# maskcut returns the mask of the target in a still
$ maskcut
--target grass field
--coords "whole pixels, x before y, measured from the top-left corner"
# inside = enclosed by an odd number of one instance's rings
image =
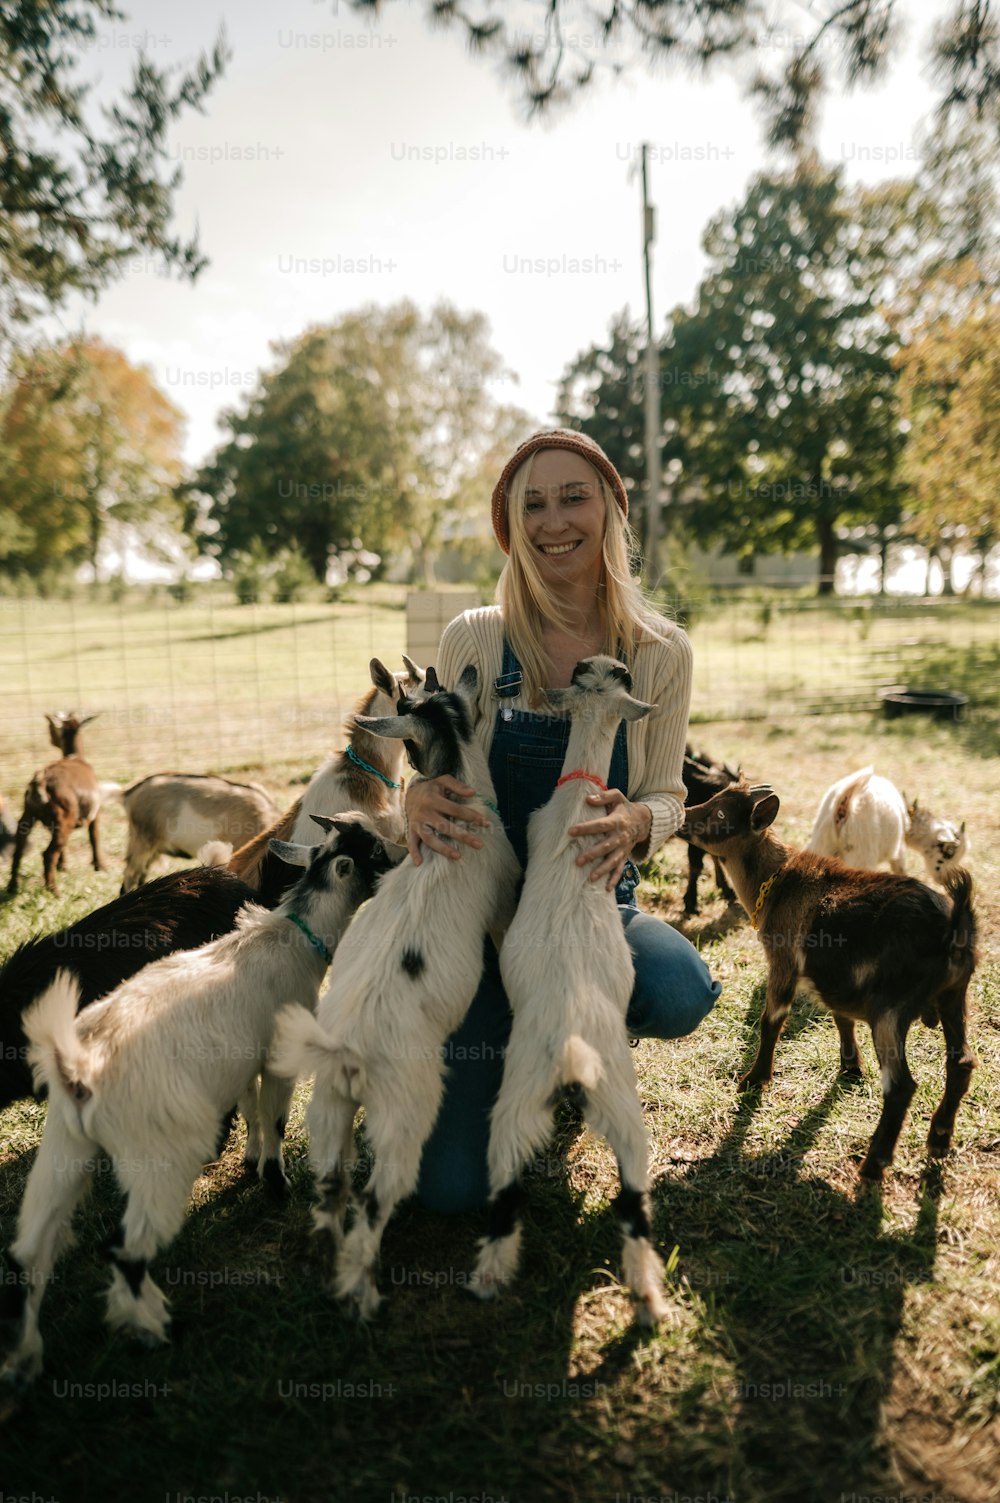
[[[444,1220],[408,1204],[391,1223],[383,1248],[384,1308],[369,1329],[346,1317],[325,1290],[309,1242],[309,1188],[299,1091],[288,1140],[293,1199],[278,1209],[241,1176],[238,1138],[197,1183],[186,1227],[153,1269],[173,1305],[177,1330],[171,1346],[151,1352],[107,1334],[101,1322],[107,1267],[97,1249],[116,1224],[121,1202],[111,1176],[102,1174],[79,1221],[79,1247],[62,1265],[43,1309],[47,1368],[30,1397],[0,1397],[3,1494],[74,1500],[250,1497],[300,1503],[411,1498],[636,1503],[644,1499],[741,1503],[975,1503],[1000,1497],[1000,783],[994,679],[983,679],[975,712],[964,725],[885,721],[873,714],[773,715],[695,726],[695,741],[775,786],[782,800],[777,833],[793,844],[805,840],[820,793],[836,776],[867,761],[936,811],[964,816],[971,834],[982,959],[971,992],[973,1041],[980,1059],[948,1159],[929,1166],[923,1140],[944,1079],[941,1036],[916,1025],[908,1054],[919,1085],[884,1190],[860,1189],[856,1170],[879,1111],[878,1072],[854,1089],[838,1087],[836,1029],[822,1009],[800,998],[778,1051],[775,1081],[759,1102],[738,1102],[733,1079],[753,1056],[765,974],[761,949],[749,926],[706,885],[701,915],[685,921],[680,909],[684,847],[668,844],[640,898],[697,941],[725,988],[716,1010],[690,1039],[640,1044],[636,1056],[653,1153],[656,1238],[669,1262],[669,1321],[652,1337],[635,1331],[620,1283],[613,1160],[605,1146],[563,1114],[555,1145],[534,1165],[521,1281],[501,1302],[482,1307],[463,1288],[484,1226],[480,1214]],[[84,839],[74,836],[59,901],[41,893],[38,835],[23,867],[22,893],[0,911],[0,956],[29,934],[58,927],[118,891],[125,821],[114,805],[106,815],[107,874],[89,872]],[[352,632],[349,655],[329,664],[330,697],[347,703],[363,685],[367,657],[402,647],[402,612],[329,620],[320,607],[308,629],[333,658]],[[45,1109],[31,1102],[0,1115],[0,1244],[8,1244]],[[218,769],[259,775],[280,800],[292,797],[336,732],[336,719],[304,728],[319,744],[300,753],[277,736],[266,760],[239,755]],[[269,668],[264,687],[199,699],[228,724],[259,701],[263,723],[281,729],[288,688]],[[263,665],[291,652],[280,617],[233,643],[236,664],[251,645]],[[712,666],[727,659],[721,626],[694,621],[695,658]],[[128,764],[96,724],[90,746],[107,748],[100,776],[126,778],[155,768]],[[976,631],[955,631],[947,683],[954,688]],[[33,664],[32,713],[49,686],[43,663]],[[787,634],[760,622],[774,663]],[[137,746],[156,749],[156,726],[137,725]],[[156,703],[152,658],[141,688]],[[981,629],[980,652],[990,652],[996,625]],[[191,636],[219,628],[215,612]],[[199,695],[184,673],[171,682]],[[88,663],[102,659],[94,636]]]

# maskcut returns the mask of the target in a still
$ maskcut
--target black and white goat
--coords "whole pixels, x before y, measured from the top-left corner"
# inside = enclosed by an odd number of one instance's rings
[[[167,955],[202,946],[233,929],[239,909],[246,903],[259,900],[255,892],[231,873],[220,868],[194,867],[168,874],[89,913],[65,929],[24,942],[0,969],[0,1109],[32,1093],[32,1077],[27,1062],[28,1047],[21,1024],[22,1013],[53,981],[60,968],[73,971],[79,983],[81,1008],[105,996],[143,967]]]
[[[475,1293],[488,1298],[516,1275],[520,1243],[521,1172],[549,1140],[555,1103],[562,1087],[576,1086],[589,1125],[609,1141],[618,1162],[622,1190],[613,1204],[622,1229],[625,1278],[637,1296],[640,1321],[652,1325],[665,1314],[662,1264],[651,1243],[648,1144],[624,1019],[634,982],[634,967],[614,896],[575,863],[582,840],[566,835],[571,826],[594,816],[584,800],[593,781],[605,785],[618,723],[642,718],[654,707],[632,698],[629,670],[611,658],[598,656],[577,663],[569,689],[547,691],[552,706],[573,716],[563,773],[550,800],[529,818],[527,872],[517,911],[500,953],[501,973],[514,1017],[500,1092],[492,1114],[489,1147],[490,1204],[487,1236],[483,1239],[472,1284]]]
[[[357,906],[370,896],[392,859],[381,839],[363,816],[346,816],[330,822],[330,833],[319,847],[284,846],[283,857],[307,869],[274,912],[250,904],[241,911],[236,931],[202,948],[157,961],[76,1018],[80,986],[64,971],[23,1019],[35,1078],[49,1087],[49,1117],[29,1178],[9,1259],[14,1278],[7,1288],[21,1314],[21,1338],[3,1373],[14,1380],[28,1380],[41,1369],[43,1345],[37,1321],[46,1283],[69,1236],[72,1212],[83,1195],[101,1150],[110,1157],[127,1200],[119,1240],[110,1252],[113,1271],[107,1311],[109,1322],[151,1340],[165,1339],[169,1316],[165,1296],[149,1276],[148,1263],[181,1227],[192,1183],[216,1153],[220,1130],[235,1103],[259,1075],[267,1105],[265,1122],[274,1172],[281,1175],[281,1132],[290,1092],[289,1083],[270,1074],[268,1058],[276,1010],[291,997],[314,1003],[332,953]]]
[[[480,981],[485,934],[501,936],[513,914],[519,866],[496,809],[487,762],[474,733],[476,669],[469,666],[452,692],[441,688],[429,667],[423,699],[400,698],[397,716],[363,722],[373,735],[402,738],[414,767],[426,777],[449,775],[478,790],[467,806],[490,817],[489,828],[475,826],[483,847],[459,863],[426,848],[420,865],[407,860],[383,880],[374,900],[358,914],[338,951],[316,1019],[303,1008],[287,1009],[278,1017],[271,1067],[291,1077],[315,1072],[316,1080],[307,1118],[320,1203],[314,1214],[316,1231],[331,1238],[338,1257],[335,1285],[338,1296],[352,1300],[365,1318],[373,1314],[380,1301],[374,1272],[383,1231],[397,1202],[416,1187],[423,1148],[436,1120],[443,1092],[443,1045],[463,1020]],[[353,1121],[360,1105],[365,1107],[365,1132],[374,1151],[374,1166],[346,1239],[343,1232],[354,1159]]]

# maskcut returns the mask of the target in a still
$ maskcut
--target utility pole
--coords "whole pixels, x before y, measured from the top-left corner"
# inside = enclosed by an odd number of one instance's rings
[[[654,588],[659,584],[662,573],[660,561],[660,476],[659,453],[660,417],[658,355],[654,335],[651,284],[651,247],[655,237],[655,213],[648,196],[647,163],[648,146],[644,142],[641,149],[641,162],[643,217],[643,241],[646,306],[645,392],[645,444],[647,483],[645,542],[644,552],[647,585]]]

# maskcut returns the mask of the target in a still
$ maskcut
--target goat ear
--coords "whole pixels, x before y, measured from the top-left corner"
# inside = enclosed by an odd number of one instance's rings
[[[458,682],[457,688],[465,695],[470,698],[475,695],[478,682],[477,670],[473,664],[469,664],[464,669]]]
[[[776,794],[771,793],[755,803],[751,813],[750,823],[751,829],[754,833],[758,833],[770,826],[773,822],[779,810],[780,802]]]
[[[375,735],[395,739],[405,739],[413,736],[413,716],[402,716],[372,717],[358,715],[354,717],[354,724],[359,727]]]
[[[91,723],[98,718],[102,712],[96,712],[93,714],[85,717],[78,722],[78,730]]]
[[[966,826],[966,822],[967,821],[963,820],[960,826],[959,830],[959,834],[962,835],[965,833]]]
[[[402,653],[402,660],[410,679],[414,684],[418,685],[423,683],[425,679],[425,674],[423,669],[404,653]]]
[[[441,686],[438,679],[435,667],[429,664],[425,674],[425,689],[429,694],[440,692]]]
[[[310,817],[318,826],[328,833],[335,829],[339,829],[342,827],[337,824],[336,820],[329,816],[318,814],[311,814]]]
[[[622,718],[629,722],[641,720],[657,707],[653,704],[649,704],[638,700],[628,695],[620,705]]]
[[[385,666],[378,657],[372,657],[369,665],[372,684],[391,700],[395,701],[398,691],[394,675]]]
[[[268,849],[286,863],[297,866],[308,867],[317,848],[281,840],[272,837],[268,842]]]
[[[333,865],[336,876],[340,878],[346,878],[350,876],[354,869],[354,863],[352,859],[345,855],[338,855],[334,860]]]

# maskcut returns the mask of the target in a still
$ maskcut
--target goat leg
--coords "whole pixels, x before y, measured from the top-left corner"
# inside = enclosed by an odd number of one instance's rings
[[[101,857],[99,843],[98,816],[95,814],[89,825],[88,830],[92,853],[94,871],[102,871],[106,870]]]
[[[840,1076],[852,1079],[862,1079],[864,1075],[863,1064],[858,1048],[855,1030],[855,1020],[844,1015],[835,1013],[834,1017],[840,1038],[840,1061],[839,1072]]]
[[[895,1149],[905,1116],[917,1085],[909,1069],[905,1053],[906,1037],[910,1022],[898,1009],[889,1009],[878,1016],[872,1026],[873,1039],[881,1070],[883,1086],[883,1110],[860,1171],[862,1178],[877,1181],[882,1180],[884,1168],[891,1164]]]
[[[773,1075],[773,1062],[776,1045],[782,1031],[794,998],[797,977],[795,972],[777,977],[772,963],[764,1011],[761,1018],[761,1033],[758,1051],[753,1067],[738,1080],[738,1090],[745,1091],[769,1082]]]
[[[698,902],[697,891],[698,881],[703,868],[705,854],[700,848],[688,843],[688,880],[685,892],[683,905],[685,914],[695,916],[698,912]]]
[[[969,1086],[972,1072],[978,1061],[966,1038],[966,1001],[964,987],[939,998],[938,1004],[946,1046],[946,1079],[944,1095],[931,1120],[928,1141],[928,1151],[933,1156],[939,1157],[947,1153],[950,1147],[956,1111]]]

